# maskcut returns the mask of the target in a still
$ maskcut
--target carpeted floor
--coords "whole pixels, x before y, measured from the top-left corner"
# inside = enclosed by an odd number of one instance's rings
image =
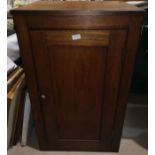
[[[37,150],[33,148],[28,146],[24,147],[22,147],[18,145],[14,147],[8,151],[8,155],[147,155],[147,150],[135,142],[134,140],[130,139],[122,139],[121,145],[119,153],[106,153],[98,152],[100,153],[94,152],[67,152],[63,151],[61,152],[57,151],[56,153],[56,151],[50,152],[42,152]]]

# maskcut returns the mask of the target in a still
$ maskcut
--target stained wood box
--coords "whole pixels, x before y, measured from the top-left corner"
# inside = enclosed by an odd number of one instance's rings
[[[123,2],[114,2],[110,1],[104,2],[57,2],[41,1],[11,11],[14,20],[19,42],[22,59],[26,76],[27,83],[31,101],[33,114],[35,118],[36,129],[41,150],[73,150],[96,151],[118,151],[120,143],[122,129],[125,112],[126,104],[132,73],[136,53],[143,19],[143,10],[127,4]]]

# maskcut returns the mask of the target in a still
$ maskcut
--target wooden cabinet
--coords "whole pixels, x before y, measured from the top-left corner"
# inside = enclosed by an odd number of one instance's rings
[[[105,151],[118,151],[125,112],[126,102],[135,57],[143,18],[143,11],[135,7],[126,4],[122,2],[48,2],[38,2],[12,11],[13,16],[17,32],[28,87],[32,104],[32,108],[35,119],[36,129],[41,150],[72,150]]]

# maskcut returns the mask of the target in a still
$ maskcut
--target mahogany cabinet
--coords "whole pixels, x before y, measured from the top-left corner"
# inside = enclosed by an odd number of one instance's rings
[[[32,106],[33,113],[35,120],[36,129],[41,150],[75,150],[98,151],[118,151],[119,147],[126,105],[126,101],[129,88],[139,38],[141,29],[141,24],[143,20],[143,10],[130,6],[123,2],[54,2],[44,1],[31,4],[11,11],[13,16],[18,37],[22,59]]]

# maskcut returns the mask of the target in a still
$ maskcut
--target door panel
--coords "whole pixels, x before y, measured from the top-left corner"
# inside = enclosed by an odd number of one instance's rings
[[[101,112],[101,107],[103,102],[104,72],[105,65],[106,49],[102,47],[65,46],[55,46],[50,48],[48,52],[50,60],[51,66],[51,71],[53,90],[53,95],[54,103],[56,106],[57,114],[56,114],[58,129],[58,134],[60,139],[99,139],[100,130]]]
[[[61,149],[65,148],[69,149],[67,145],[73,145],[76,149],[88,146],[95,150],[96,147],[102,148],[105,146],[110,148],[113,135],[113,130],[115,114],[117,107],[117,97],[119,89],[119,85],[123,52],[125,46],[126,30],[96,31],[92,31],[90,30],[86,32],[81,30],[81,31],[67,31],[68,33],[64,31],[58,33],[58,37],[54,32],[54,38],[51,31],[30,31],[34,61],[36,68],[36,78],[38,85],[38,96],[45,95],[44,99],[40,98],[40,103],[43,109],[42,113],[45,123],[45,128],[49,146],[49,148],[55,147]],[[80,41],[70,40],[65,41],[64,37],[68,39],[71,34],[79,34],[79,32],[86,38]],[[96,36],[96,43],[90,44],[94,40],[89,38],[94,35]],[[103,38],[103,43],[101,42],[100,38]]]

